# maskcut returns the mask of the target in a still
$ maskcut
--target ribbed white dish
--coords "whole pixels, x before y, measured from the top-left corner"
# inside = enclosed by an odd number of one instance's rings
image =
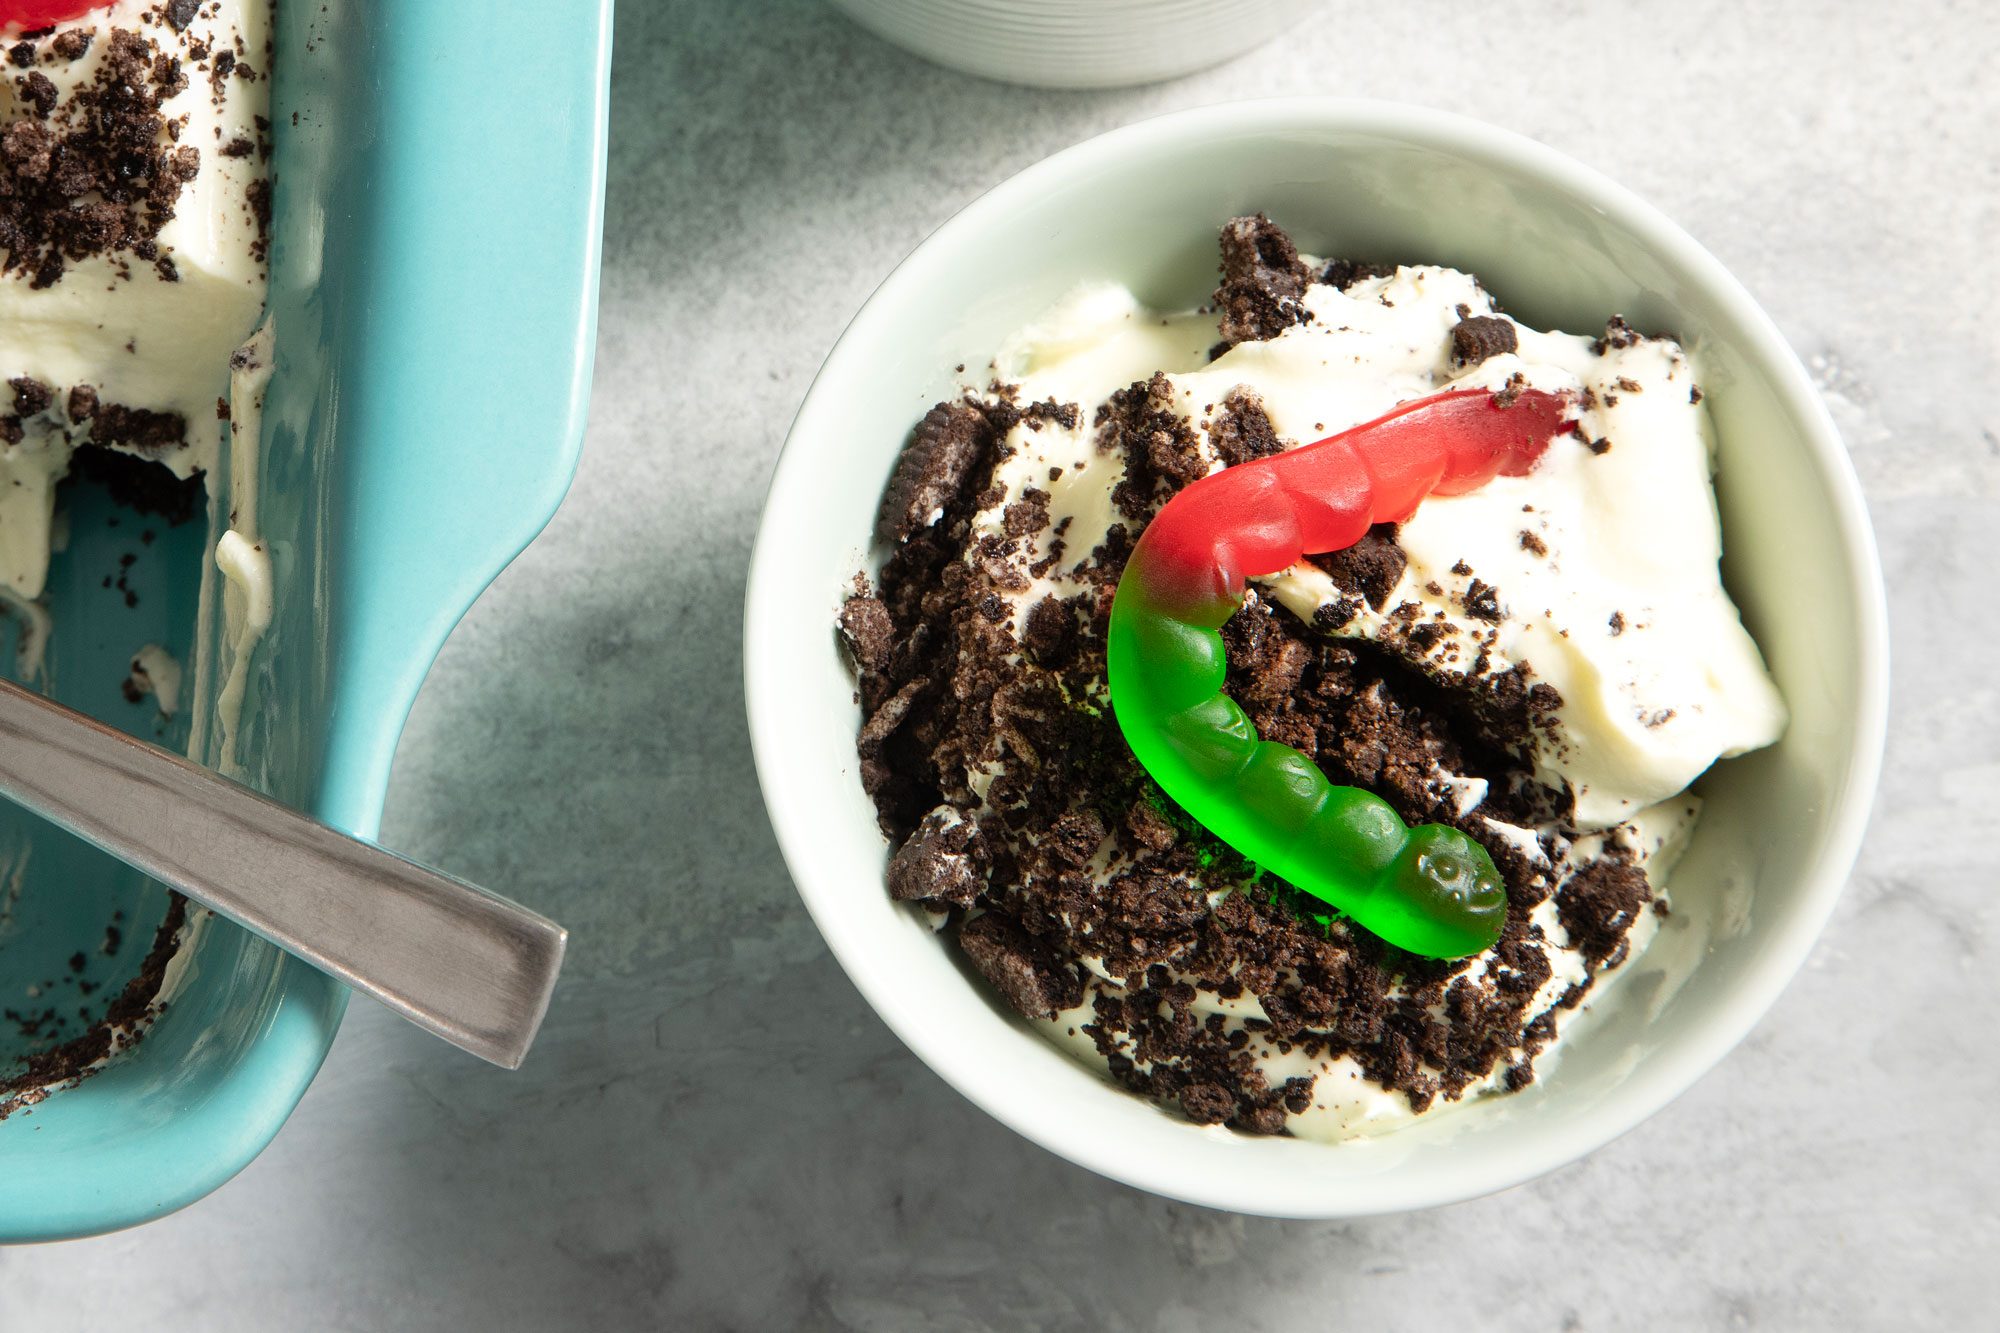
[[[1314,8],[1315,0],[833,0],[835,6],[881,37],[940,64],[986,78],[1047,88],[1103,88],[1134,85],[1181,76],[1223,61],[1270,40]]]

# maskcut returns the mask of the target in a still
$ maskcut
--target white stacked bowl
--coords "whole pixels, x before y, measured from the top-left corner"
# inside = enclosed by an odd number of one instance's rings
[[[1049,88],[1104,88],[1134,85],[1177,77],[1221,62],[1270,40],[1314,8],[1314,0],[833,0],[836,6],[879,36],[939,64],[990,79]]]

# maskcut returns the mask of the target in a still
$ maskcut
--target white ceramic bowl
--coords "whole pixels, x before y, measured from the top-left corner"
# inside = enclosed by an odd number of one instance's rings
[[[776,470],[749,578],[746,626],[747,695],[753,743],[770,816],[804,900],[848,975],[902,1040],[965,1095],[1023,1135],[1076,1162],[1150,1191],[1227,1209],[1286,1216],[1350,1216],[1441,1204],[1510,1186],[1576,1159],[1633,1126],[1692,1084],[1747,1034],[1805,958],[1850,872],[1876,783],[1887,703],[1886,618],[1874,542],[1846,453],[1799,363],[1767,317],[1715,259],[1651,207],[1591,170],[1527,139],[1443,113],[1392,105],[1314,99],[1236,104],[1169,116],[1105,135],[1031,167],[952,218],[883,283],[836,346],[801,409]],[[1676,992],[1628,978],[1583,1014],[1537,1084],[1370,1141],[1331,1145],[1192,1127],[1070,1061],[1011,1015],[882,884],[888,851],[856,775],[854,689],[831,628],[848,577],[870,564],[870,525],[884,482],[914,420],[952,388],[955,364],[983,365],[1003,337],[1083,278],[1116,278],[1164,309],[1201,302],[1214,282],[1215,229],[1231,215],[1267,209],[1311,252],[1451,264],[1478,273],[1510,311],[1535,326],[1592,331],[1612,312],[1681,338],[1697,361],[1720,438],[1718,491],[1726,541],[1725,576],[1793,711],[1779,745],[1719,766],[1700,785],[1709,807],[1672,884],[1676,920],[1715,935],[1702,961]]]
[[[1109,88],[1164,80],[1214,65],[1256,47],[1299,21],[1318,0],[1031,0],[833,0],[836,6],[876,34],[936,63],[986,78],[1046,88]]]

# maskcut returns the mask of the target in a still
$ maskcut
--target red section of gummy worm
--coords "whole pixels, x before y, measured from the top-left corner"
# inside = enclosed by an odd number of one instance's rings
[[[0,0],[0,27],[13,25],[24,31],[34,31],[87,14],[94,10],[110,7],[110,0],[10,0]]]
[[[1157,570],[1178,585],[1169,595],[1199,592],[1203,601],[1236,596],[1244,578],[1276,573],[1306,555],[1341,549],[1359,539],[1372,522],[1405,520],[1427,494],[1457,494],[1475,489],[1498,474],[1519,475],[1530,468],[1554,435],[1565,429],[1566,400],[1535,389],[1517,392],[1505,406],[1489,391],[1460,390],[1436,395],[1407,404],[1380,418],[1304,447],[1221,470],[1193,483],[1171,501],[1142,536]]]

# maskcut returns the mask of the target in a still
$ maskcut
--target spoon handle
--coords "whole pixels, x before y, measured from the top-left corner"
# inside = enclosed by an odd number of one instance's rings
[[[0,793],[386,1005],[452,1044],[505,1068],[518,1068],[543,1020],[564,954],[566,930],[517,904],[354,839],[215,773],[8,682],[0,681]]]

